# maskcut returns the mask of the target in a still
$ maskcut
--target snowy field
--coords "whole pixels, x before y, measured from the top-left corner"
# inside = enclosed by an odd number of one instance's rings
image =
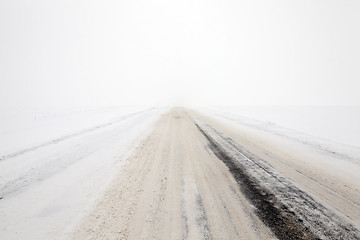
[[[124,163],[126,158],[137,144],[151,129],[152,125],[165,109],[149,109],[138,107],[122,107],[124,108],[80,109],[51,109],[1,110],[0,115],[0,223],[0,239],[52,239],[56,236],[60,236],[72,227],[111,180],[113,175]]]
[[[254,123],[254,119],[259,124],[275,125],[294,130],[313,136],[329,140],[338,143],[356,147],[360,147],[360,106],[274,106],[262,106],[254,107],[249,106],[247,107],[216,107],[206,110],[223,116],[229,119],[237,119],[246,122],[250,122]]]

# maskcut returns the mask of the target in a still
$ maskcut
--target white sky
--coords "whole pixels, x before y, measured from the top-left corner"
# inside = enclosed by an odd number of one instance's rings
[[[187,105],[199,104],[220,105],[299,105],[360,105],[360,1],[338,0],[271,1],[211,0],[100,0],[96,1],[54,0],[0,0],[0,106],[102,105],[167,104]]]

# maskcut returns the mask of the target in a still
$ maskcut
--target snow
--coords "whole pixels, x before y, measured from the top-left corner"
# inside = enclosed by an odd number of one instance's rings
[[[248,121],[255,120],[260,121],[269,125],[276,125],[305,133],[309,135],[325,139],[342,144],[349,145],[356,147],[360,147],[360,106],[243,106],[241,107],[218,107],[208,108],[207,110],[217,114],[221,114],[229,118],[240,118],[244,120],[247,119]]]
[[[123,165],[140,140],[150,132],[154,123],[166,109],[138,107],[124,107],[120,108],[54,109],[25,109],[1,110],[0,118],[0,239],[49,239],[60,238],[70,232],[103,191]],[[267,143],[273,143],[287,153],[301,157],[311,169],[317,169],[335,176],[348,185],[352,184],[359,185],[360,152],[360,124],[360,107],[241,107],[237,108],[223,107],[199,109],[204,113],[245,130]]]
[[[353,185],[355,189],[360,189],[360,147],[341,143],[337,141],[332,141],[331,136],[337,139],[347,139],[346,143],[352,143],[355,145],[359,140],[360,133],[359,128],[360,118],[359,107],[236,107],[213,107],[197,109],[201,112],[216,119],[237,130],[246,138],[258,144],[260,148],[263,148],[280,155],[297,166],[307,166],[308,170],[318,174],[320,176],[325,176],[337,179],[347,185]]]
[[[128,115],[146,109],[143,107],[130,107],[112,108],[45,108],[7,109],[0,111],[0,156],[2,157],[15,152],[60,138],[68,135],[75,134],[79,131],[89,130],[93,127],[98,127],[111,122],[115,122]]]
[[[2,111],[0,115],[0,198],[0,212],[1,220],[0,239],[51,239],[62,236],[72,228],[103,191],[124,163],[127,157],[142,138],[151,131],[151,127],[165,109],[147,109],[139,107],[91,109],[35,109]]]

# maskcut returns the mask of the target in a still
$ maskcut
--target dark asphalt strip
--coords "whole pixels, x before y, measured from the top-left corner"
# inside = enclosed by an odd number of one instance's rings
[[[247,151],[232,140],[214,129],[210,126],[199,121],[194,124],[209,142],[209,146],[216,156],[225,163],[238,183],[241,190],[250,202],[255,206],[257,215],[274,233],[280,239],[360,239],[360,232],[352,225],[316,201],[309,195],[295,186],[292,182],[282,176],[274,169],[259,158]]]

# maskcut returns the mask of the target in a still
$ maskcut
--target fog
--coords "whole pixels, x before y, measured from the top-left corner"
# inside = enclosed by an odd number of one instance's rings
[[[360,55],[360,1],[244,1],[232,0],[132,1],[103,0],[99,1],[1,0],[0,5],[0,107],[33,106],[103,106],[128,105],[359,105]]]

